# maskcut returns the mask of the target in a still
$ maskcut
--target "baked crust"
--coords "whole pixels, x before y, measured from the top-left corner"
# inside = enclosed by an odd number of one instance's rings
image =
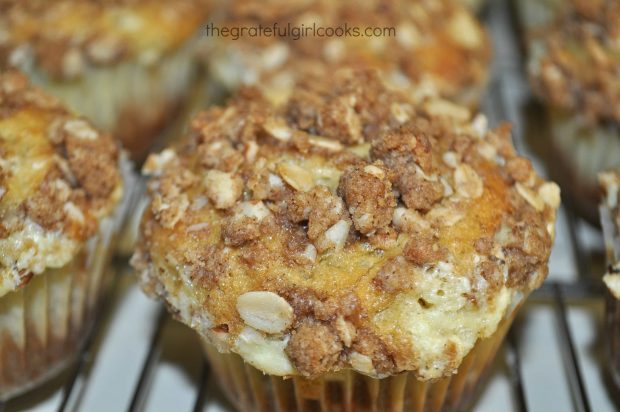
[[[607,0],[592,1],[584,0],[572,0],[567,3],[557,1],[549,13],[555,17],[548,24],[539,26],[529,31],[530,55],[529,70],[535,92],[542,98],[554,106],[579,113],[591,124],[595,125],[599,123],[612,121],[616,123],[620,121],[620,50],[620,5],[617,1]]]
[[[110,135],[98,131],[85,120],[67,111],[56,99],[29,85],[25,76],[17,72],[0,73],[0,248],[2,252],[0,263],[0,296],[27,283],[32,276],[41,273],[47,268],[58,268],[69,262],[96,231],[102,218],[109,215],[122,194],[122,182],[119,170],[119,148]]]
[[[23,68],[34,64],[54,79],[73,79],[82,75],[88,66],[108,66],[133,58],[145,66],[155,64],[194,35],[210,11],[213,0],[178,0],[165,2],[154,0],[108,0],[102,1],[84,0],[39,1],[1,0],[0,5],[0,67],[5,66]]]
[[[328,77],[339,67],[376,68],[383,70],[385,78],[399,87],[416,84],[415,93],[430,94],[436,93],[471,106],[477,105],[487,79],[490,60],[490,41],[484,29],[471,13],[456,1],[430,0],[421,2],[370,0],[358,1],[296,0],[290,2],[266,1],[229,2],[220,27],[234,28],[263,26],[271,29],[276,23],[281,31],[288,27],[345,27],[363,29],[367,27],[395,28],[395,35],[385,35],[378,37],[353,36],[329,37],[314,36],[297,39],[293,37],[244,36],[235,40],[223,37],[209,38],[212,49],[208,56],[210,66],[215,79],[233,89],[242,84],[259,86],[270,99],[278,102],[286,100],[295,81],[307,76]]]
[[[333,74],[331,80],[306,78],[283,106],[272,106],[256,89],[245,89],[225,107],[207,110],[195,118],[184,142],[148,159],[143,171],[153,177],[148,185],[152,201],[144,216],[138,249],[132,260],[141,277],[145,291],[166,301],[173,312],[223,351],[234,351],[267,374],[315,376],[348,367],[377,378],[409,369],[424,381],[453,373],[478,338],[490,336],[514,302],[544,281],[554,232],[555,212],[559,203],[559,188],[537,176],[528,160],[518,157],[511,143],[509,125],[487,132],[484,117],[470,118],[468,110],[442,100],[413,101],[409,95],[387,88],[375,71],[344,71]]]

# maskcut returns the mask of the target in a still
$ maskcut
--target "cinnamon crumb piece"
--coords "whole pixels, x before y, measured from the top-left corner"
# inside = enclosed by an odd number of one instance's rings
[[[386,346],[375,334],[368,330],[364,329],[358,329],[356,338],[352,346],[352,350],[367,356],[372,359],[374,368],[378,374],[394,372],[395,363]]]
[[[412,209],[425,212],[431,209],[433,205],[441,200],[444,192],[443,185],[439,182],[434,182],[426,180],[416,171],[403,171],[404,173],[399,176],[396,186],[401,193],[403,201],[407,207]]]
[[[483,261],[478,265],[476,269],[477,273],[481,276],[487,281],[488,285],[488,290],[484,293],[488,295],[499,290],[503,285],[504,280],[502,271],[500,267],[496,262],[492,261]]]
[[[372,165],[359,166],[348,169],[341,177],[338,189],[338,193],[344,198],[357,230],[366,235],[372,234],[378,230],[387,227],[391,222],[396,202],[388,176],[388,172],[380,162]]]
[[[74,128],[69,128],[65,127],[65,145],[67,153],[67,157],[73,173],[79,183],[86,191],[89,195],[99,198],[104,198],[110,195],[113,189],[118,185],[120,178],[117,166],[117,161],[119,154],[117,145],[111,138],[100,136],[96,139],[84,138],[85,135],[91,136],[91,132],[79,132]]]
[[[153,200],[151,205],[151,209],[155,216],[155,218],[164,228],[173,228],[185,213],[189,205],[188,195],[183,191],[194,183],[195,177],[190,171],[185,169],[181,170],[171,167],[164,176],[162,176],[159,182],[159,187],[156,193],[153,194]]]
[[[371,159],[380,159],[393,172],[395,188],[401,193],[402,199],[406,206],[416,210],[427,211],[443,197],[444,189],[442,184],[438,181],[431,181],[422,174],[431,173],[434,169],[430,144],[428,139],[423,132],[413,127],[403,127],[386,135],[383,139],[374,139],[371,146]]]
[[[388,260],[381,268],[374,277],[373,282],[379,289],[389,293],[397,293],[406,290],[410,290],[414,288],[415,284],[415,268],[401,256],[397,256]]]
[[[320,119],[321,129],[324,135],[338,140],[346,144],[351,144],[360,143],[363,141],[361,121],[355,110],[356,97],[353,95],[343,95],[333,99],[324,106],[320,113]]]
[[[318,240],[331,227],[347,216],[343,201],[341,198],[331,193],[327,187],[323,186],[317,186],[308,192],[296,192],[290,199],[287,212],[288,218],[295,223],[308,220],[308,237],[314,241]]]
[[[391,131],[381,138],[374,139],[371,143],[371,159],[376,160],[381,160],[389,167],[393,169],[402,168],[413,163],[417,164],[425,172],[432,172],[433,166],[431,147],[429,140],[422,130],[411,125]]]
[[[215,287],[220,279],[228,273],[228,259],[224,254],[221,247],[216,245],[210,245],[201,251],[195,251],[196,255],[187,256],[190,267],[190,278],[197,287],[211,288]]]
[[[284,183],[283,179],[278,174],[270,172],[267,168],[264,163],[259,161],[253,168],[251,172],[247,183],[247,187],[251,192],[252,198],[256,200],[270,200],[274,201],[281,200],[291,191]]]
[[[413,234],[405,246],[403,253],[404,256],[407,260],[415,265],[420,266],[431,263],[436,262],[445,258],[446,252],[432,235],[425,234]]]
[[[38,189],[25,203],[26,212],[32,219],[43,227],[49,230],[62,230],[65,214],[63,209],[65,203],[69,200],[70,189],[64,181],[56,178],[52,172],[41,184]]]
[[[348,317],[353,315],[359,311],[360,307],[360,303],[359,299],[355,293],[351,292],[331,297],[322,301],[320,300],[314,303],[313,308],[315,317],[320,320],[327,321],[333,320],[339,316]]]
[[[396,246],[398,238],[398,233],[393,227],[387,226],[389,227],[379,229],[373,234],[368,236],[368,241],[374,248],[378,249],[387,250],[392,248]]]
[[[343,345],[338,336],[331,328],[321,323],[305,320],[297,329],[292,332],[290,340],[286,349],[286,352],[302,376],[308,377],[317,376],[328,372],[336,363],[343,348]]]
[[[234,207],[232,216],[228,217],[225,221],[222,227],[222,238],[225,244],[233,246],[239,246],[245,243],[253,240],[259,237],[264,224],[270,215],[269,209],[261,202],[243,202]]]
[[[517,156],[506,160],[506,169],[509,175],[514,181],[519,182],[525,182],[532,176],[533,172],[532,164],[529,160],[519,156]]]

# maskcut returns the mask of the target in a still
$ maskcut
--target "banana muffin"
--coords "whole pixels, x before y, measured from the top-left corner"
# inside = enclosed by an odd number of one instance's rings
[[[195,54],[201,24],[207,19],[212,0],[175,0],[166,2],[151,0],[112,0],[100,1],[88,0],[32,1],[0,0],[0,67],[15,67],[25,72],[33,82],[57,97],[75,111],[87,116],[97,126],[119,138],[136,159],[141,159],[161,130],[173,117],[197,81],[198,64]]]
[[[620,192],[620,169],[604,172],[599,175],[600,184],[603,191],[603,199],[601,205],[601,222],[603,229],[608,259],[608,271],[603,280],[607,288],[606,295],[605,339],[611,372],[616,384],[620,388],[620,204],[619,200]]]
[[[95,129],[89,122],[65,109],[56,99],[29,85],[25,75],[12,71],[0,75],[0,251],[0,380],[0,401],[27,390],[60,370],[77,352],[92,323],[98,303],[108,281],[106,264],[110,258],[109,245],[118,228],[119,214],[116,207],[122,195],[122,182],[118,144],[110,136]]]
[[[243,85],[256,85],[272,101],[277,103],[285,101],[296,81],[306,76],[329,77],[338,67],[373,68],[382,70],[385,79],[398,88],[410,87],[416,95],[436,94],[473,107],[478,105],[487,80],[490,60],[490,41],[486,32],[470,11],[457,2],[450,0],[430,0],[416,1],[398,0],[330,1],[326,0],[262,1],[251,0],[243,2],[229,2],[219,24],[210,24],[206,30],[209,41],[208,63],[211,80],[232,91]],[[252,32],[260,27],[262,31]]]
[[[149,184],[151,203],[144,216],[137,251],[132,260],[147,294],[164,300],[173,314],[200,333],[221,386],[239,410],[351,410],[398,410],[406,405],[461,407],[493,357],[515,313],[525,297],[545,279],[559,197],[559,187],[538,177],[529,161],[515,154],[508,125],[487,131],[485,117],[472,117],[467,109],[439,99],[416,102],[407,94],[384,85],[377,71],[342,71],[335,72],[329,79],[308,78],[296,86],[286,104],[273,106],[255,89],[243,89],[227,106],[213,108],[195,117],[185,141],[148,158],[143,171],[152,177]]]
[[[539,2],[531,0],[521,2],[529,52],[528,68],[534,91],[549,109],[550,137],[554,154],[559,160],[558,178],[566,193],[579,212],[591,221],[598,222],[597,214],[600,195],[596,173],[609,168],[620,167],[620,62],[620,2],[607,0],[597,1],[572,0],[567,2],[547,1]]]

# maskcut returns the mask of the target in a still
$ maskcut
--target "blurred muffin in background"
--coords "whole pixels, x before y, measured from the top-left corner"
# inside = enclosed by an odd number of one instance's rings
[[[558,179],[573,204],[581,214],[593,222],[598,222],[597,213],[600,194],[597,179],[597,172],[620,165],[620,2],[604,0],[596,1],[573,0],[564,2],[554,1],[519,1],[529,56],[528,69],[534,92],[548,108],[550,124],[550,137],[556,160],[559,164]]]
[[[487,0],[457,0],[468,8],[472,11],[476,13],[480,12],[485,5],[487,4]]]
[[[537,176],[529,161],[517,155],[512,145],[509,126],[487,131],[484,116],[471,117],[468,110],[445,100],[429,99],[420,104],[405,91],[388,88],[376,71],[342,71],[320,78],[302,78],[285,103],[275,106],[255,89],[243,89],[227,106],[209,109],[196,117],[185,139],[147,160],[143,171],[153,177],[149,183],[150,204],[142,221],[141,236],[132,262],[148,295],[164,300],[175,317],[195,329],[203,339],[214,373],[227,397],[240,411],[431,410],[461,410],[472,397],[523,300],[545,280],[560,197],[558,186]]]
[[[606,286],[606,312],[604,333],[609,364],[611,374],[617,386],[620,387],[620,169],[610,170],[600,174],[599,179],[604,196],[601,205],[601,220],[607,252],[608,262],[608,273],[602,278]]]
[[[111,255],[110,246],[117,232],[122,212],[118,207],[123,191],[118,143],[108,134],[98,131],[86,120],[66,110],[56,99],[29,85],[26,77],[13,71],[0,75],[0,401],[27,390],[56,373],[76,355],[91,326],[102,295],[109,280],[107,264]]]
[[[140,160],[163,128],[173,117],[197,80],[197,64],[195,50],[201,26],[209,16],[212,0],[178,0],[168,1],[144,0],[125,0],[87,1],[67,0],[52,1],[42,0],[0,0],[0,68],[15,67],[25,72],[35,84],[41,86],[75,111],[88,117],[97,126],[119,138],[135,159]]]
[[[212,81],[229,90],[234,90],[242,85],[256,85],[272,101],[277,103],[285,101],[297,79],[307,76],[328,77],[340,66],[382,69],[384,78],[398,88],[410,88],[417,97],[435,94],[474,108],[478,105],[487,80],[491,52],[489,39],[486,32],[472,14],[458,2],[451,0],[370,0],[356,1],[300,0],[288,1],[278,0],[260,1],[228,2],[221,22],[208,25],[206,32],[211,39],[207,58]],[[242,33],[240,29],[256,28],[260,25],[264,30],[260,34]],[[228,36],[222,35],[222,29],[229,30]]]

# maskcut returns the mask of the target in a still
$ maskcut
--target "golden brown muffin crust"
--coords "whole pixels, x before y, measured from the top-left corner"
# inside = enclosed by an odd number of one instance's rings
[[[308,377],[350,366],[376,377],[413,369],[423,380],[451,373],[464,355],[461,343],[450,340],[433,361],[421,347],[413,347],[404,327],[390,315],[405,297],[415,296],[414,304],[424,310],[442,306],[428,297],[429,281],[440,281],[445,264],[458,281],[469,286],[464,311],[493,310],[505,288],[525,293],[540,284],[546,275],[559,192],[556,185],[544,182],[513,150],[507,126],[489,132],[452,114],[459,111],[449,104],[415,104],[404,94],[385,87],[376,72],[341,71],[319,86],[300,85],[287,104],[275,108],[253,90],[244,91],[224,108],[209,109],[194,120],[188,138],[180,145],[148,159],[144,171],[153,176],[149,186],[153,201],[143,220],[142,241],[133,260],[148,292],[168,300],[181,313],[180,317],[209,336],[225,327],[227,345],[242,353],[240,340],[249,339],[248,325],[260,329],[264,318],[250,315],[261,308],[247,305],[242,296],[262,291],[261,300],[291,309],[285,328],[276,332],[288,337],[285,351],[297,372]],[[208,155],[214,147],[235,162],[217,162]],[[327,111],[341,124],[335,134],[332,122],[322,122]],[[507,163],[527,165],[525,171],[507,170]],[[437,286],[440,298],[449,286]]]
[[[54,79],[71,79],[80,76],[87,66],[103,66],[112,65],[127,59],[137,58],[141,63],[152,64],[192,36],[206,17],[213,2],[209,0],[177,0],[164,2],[153,0],[111,0],[99,1],[89,0],[35,1],[1,0],[0,5],[0,67],[21,66],[25,64],[36,64]]]

